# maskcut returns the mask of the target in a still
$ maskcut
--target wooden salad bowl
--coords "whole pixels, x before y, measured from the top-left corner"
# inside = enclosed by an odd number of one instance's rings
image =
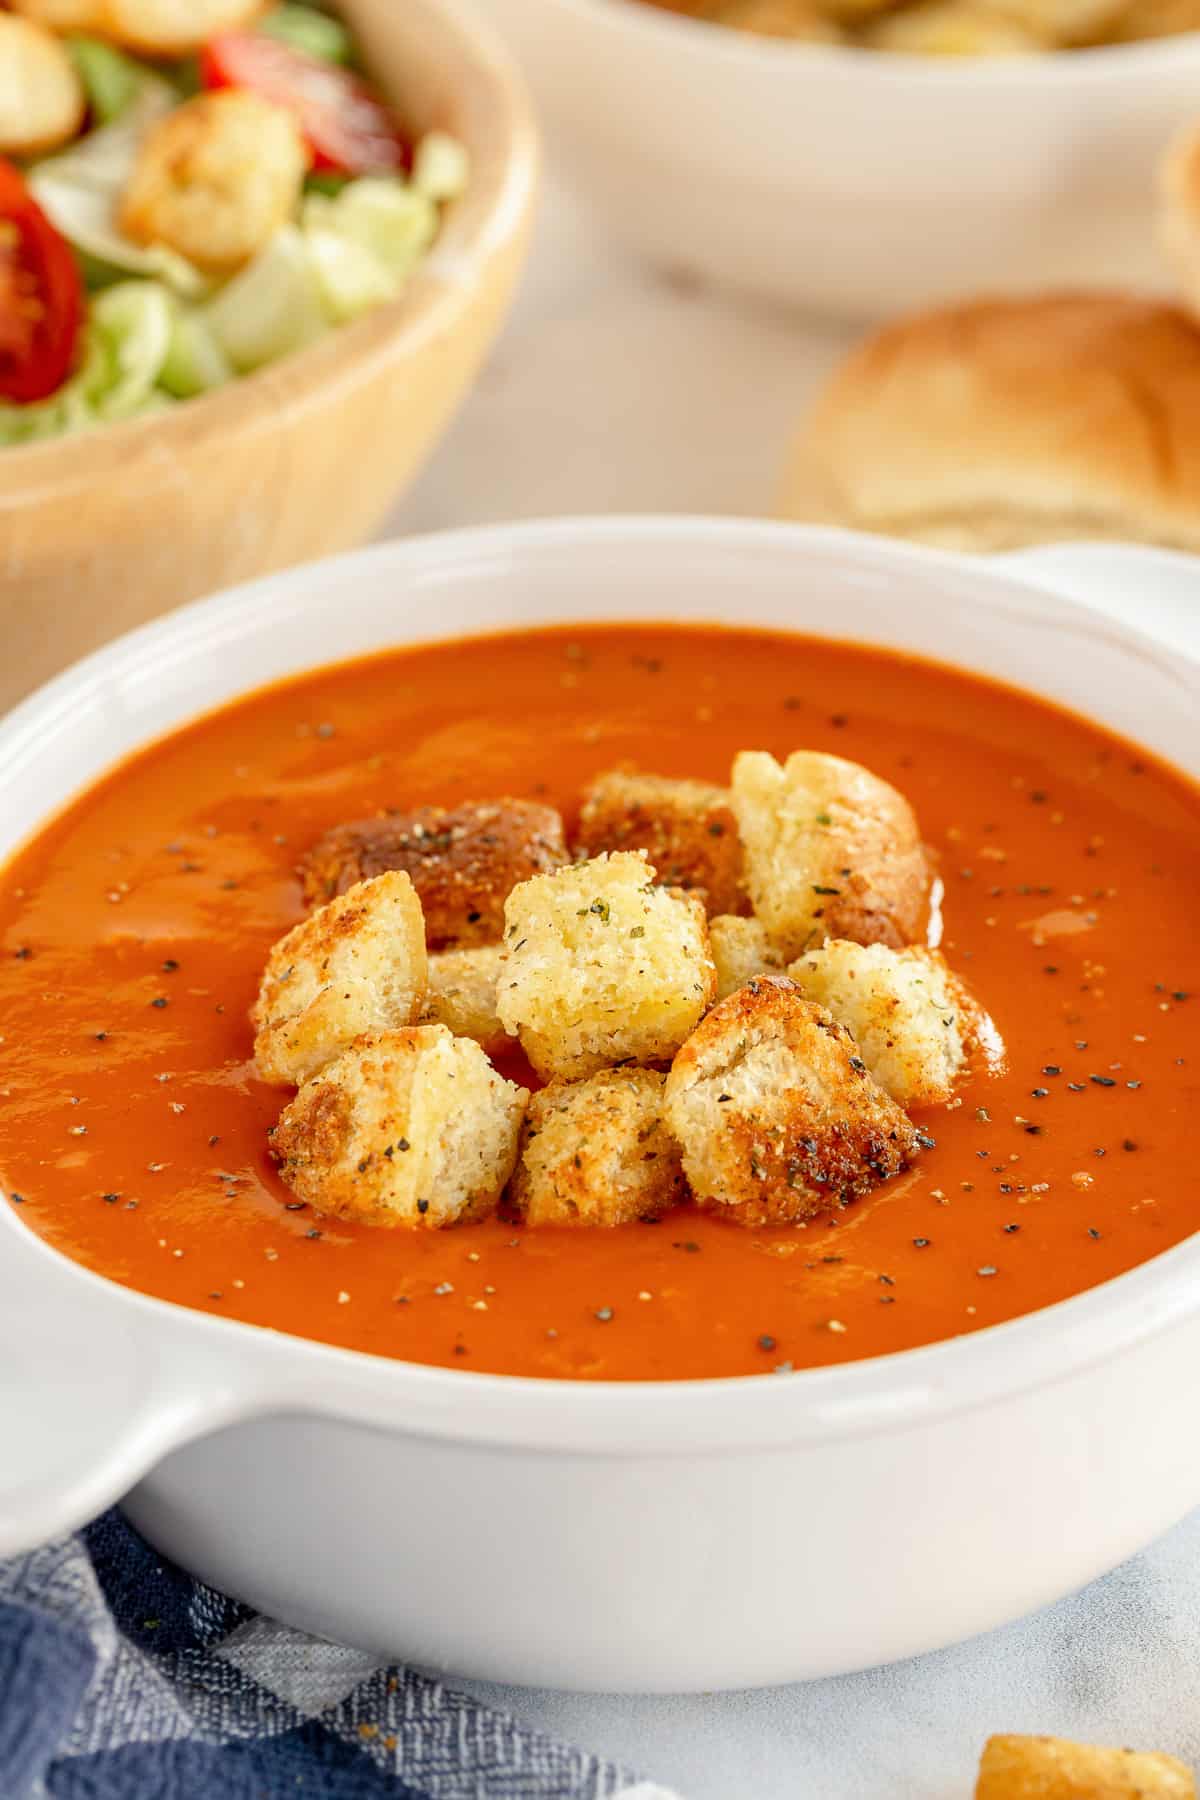
[[[538,143],[520,78],[484,27],[449,0],[340,0],[341,10],[360,38],[368,65],[416,134],[435,126],[454,132],[470,153],[471,177],[466,194],[447,211],[439,238],[400,296],[306,349],[214,392],[145,419],[107,425],[84,435],[0,450],[0,711],[78,657],[117,635],[204,593],[356,544],[367,538],[431,451],[472,381],[504,318],[526,247],[536,185]]]

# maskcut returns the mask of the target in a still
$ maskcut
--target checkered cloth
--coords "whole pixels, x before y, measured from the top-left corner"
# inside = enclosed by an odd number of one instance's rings
[[[673,1796],[592,1755],[556,1742],[425,1677],[282,1627],[213,1591],[155,1555],[118,1513],[111,1512],[79,1535],[0,1566],[0,1796],[5,1800],[300,1800],[583,1800],[676,1800]]]

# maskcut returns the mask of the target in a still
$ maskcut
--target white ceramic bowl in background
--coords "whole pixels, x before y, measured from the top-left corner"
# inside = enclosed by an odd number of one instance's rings
[[[1027,290],[1065,284],[1163,285],[1164,274],[1154,242],[1153,169],[1164,143],[1181,123],[1200,114],[1200,33],[1123,47],[996,59],[924,58],[765,39],[667,14],[635,0],[489,0],[488,10],[522,60],[563,167],[616,233],[656,263],[784,302],[856,318],[874,318],[965,293]]]
[[[0,1555],[72,1527],[129,1489],[128,1513],[157,1547],[209,1581],[298,1626],[421,1664],[528,1684],[625,1691],[750,1686],[864,1667],[943,1645],[1049,1602],[1130,1555],[1200,1500],[1200,1458],[1192,1428],[1192,1373],[1200,1356],[1200,1237],[1117,1280],[1036,1315],[930,1348],[795,1376],[664,1384],[557,1383],[428,1368],[344,1352],[175,1307],[116,1287],[59,1257],[0,1204]],[[267,580],[178,613],[102,651],[40,692],[0,727],[0,856],[112,761],[203,709],[312,664],[433,637],[559,620],[680,618],[807,629],[929,654],[1027,686],[1092,715],[1200,775],[1200,662],[1200,564],[1114,546],[1035,552],[989,564],[838,533],[736,521],[598,520],[488,529],[392,545]],[[1139,612],[1175,649],[1047,591],[1074,587],[1117,609],[1135,591]]]

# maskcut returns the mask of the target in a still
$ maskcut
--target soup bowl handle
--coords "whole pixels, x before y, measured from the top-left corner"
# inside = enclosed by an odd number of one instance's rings
[[[11,1219],[0,1217],[0,1558],[28,1550],[81,1526],[127,1492],[163,1455],[211,1429],[262,1408],[252,1360],[236,1366],[226,1346],[213,1344],[180,1313],[177,1327],[165,1332],[159,1309],[71,1265]]]
[[[1050,545],[1001,555],[990,560],[1037,586],[1090,607],[1135,628],[1192,657],[1200,658],[1200,557],[1139,546],[1094,541]]]

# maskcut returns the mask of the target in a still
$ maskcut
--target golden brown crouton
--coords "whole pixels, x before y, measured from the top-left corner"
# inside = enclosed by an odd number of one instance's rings
[[[702,781],[672,779],[617,769],[596,777],[584,791],[578,831],[579,844],[589,855],[618,850],[645,850],[662,884],[700,891],[709,914],[745,914],[750,908],[742,883],[742,850],[728,790]]]
[[[717,1001],[722,1000],[755,976],[783,970],[783,959],[769,940],[764,926],[759,919],[722,915],[708,919],[708,924],[713,956],[717,972]]]
[[[536,874],[558,868],[568,861],[561,818],[554,808],[521,800],[504,799],[494,802],[469,803],[452,809],[428,806],[335,827],[312,848],[301,871],[306,900],[314,905],[383,870],[404,869],[414,882],[424,910],[428,947],[432,950],[498,942],[503,934],[504,902],[514,886]]]
[[[914,814],[905,797],[862,766],[831,755],[800,750],[782,766],[765,752],[743,752],[734,760],[733,803],[745,851],[747,884],[755,912],[780,950],[790,959],[832,937],[899,947],[921,940],[927,910],[929,871]]]
[[[1196,1800],[1196,1786],[1191,1771],[1176,1758],[1162,1754],[1093,1747],[1051,1737],[1009,1735],[990,1737],[983,1752],[975,1794],[977,1800]]]
[[[651,1063],[668,1060],[702,1016],[715,994],[716,978],[702,904],[693,896],[655,885],[655,872],[641,853],[619,852],[538,876],[514,888],[506,904],[506,958],[498,998],[498,1015],[509,1033],[517,1035],[533,1067],[544,1078],[578,1079],[619,1062]]]
[[[898,952],[880,944],[865,946],[835,939],[794,962],[787,972],[808,998],[823,1007],[851,1033],[872,1076],[890,1096],[905,1108],[947,1101],[966,1064],[973,1023],[978,1010],[939,952],[915,945]]]
[[[577,1083],[554,1082],[533,1096],[526,1115],[518,1163],[510,1189],[512,1206],[531,1225],[558,1224],[611,1226],[656,1217],[685,1198],[679,1148],[662,1120],[664,1075],[652,1070],[624,1068],[603,1071]]]
[[[437,953],[429,957],[427,993],[418,1018],[419,1023],[443,1023],[457,1036],[472,1038],[489,1051],[509,1042],[496,1010],[498,985],[503,959],[503,947],[497,944]]]
[[[796,1222],[859,1198],[907,1167],[923,1145],[929,1143],[870,1076],[849,1034],[784,976],[767,976],[751,981],[712,1010],[676,1056],[665,1087],[666,1122],[682,1146],[684,1172],[699,1204],[748,1226]]]
[[[497,1074],[478,1045],[435,1024],[364,1036],[302,1087],[272,1132],[272,1152],[284,1182],[300,1198],[324,1213],[373,1225],[435,1228],[480,1218],[493,1209],[513,1169],[527,1093]]]
[[[362,1033],[408,1024],[415,1015],[425,990],[427,962],[421,906],[410,878],[402,872],[391,872],[362,883],[316,911],[276,944],[269,955],[252,1018],[256,1028],[255,1057],[261,1079],[274,1085],[288,1085],[306,1080]]]

